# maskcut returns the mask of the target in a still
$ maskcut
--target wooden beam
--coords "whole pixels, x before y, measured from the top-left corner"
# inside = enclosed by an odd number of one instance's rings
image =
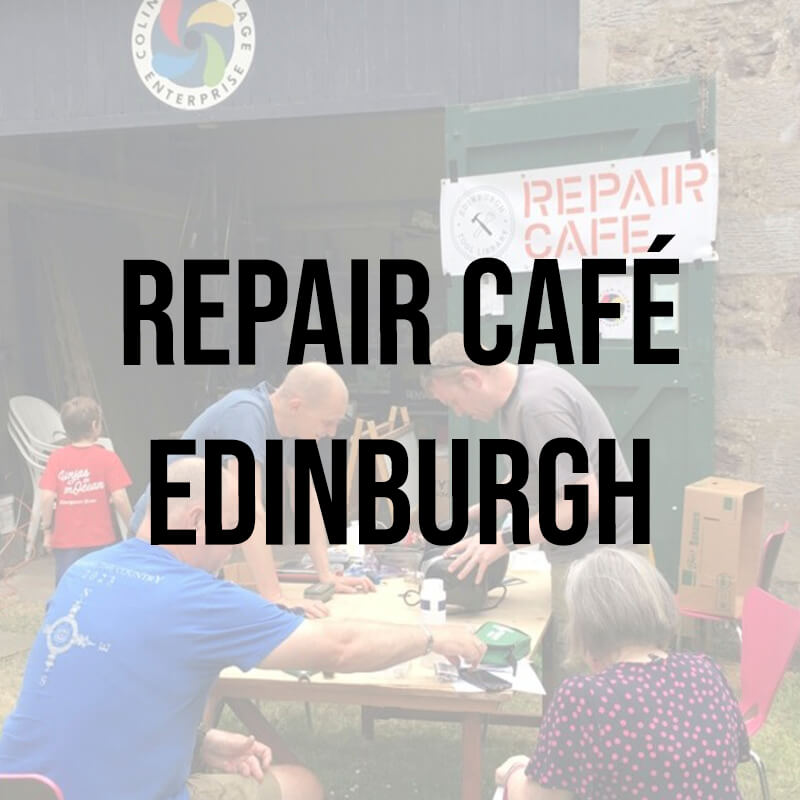
[[[185,211],[185,200],[177,196],[123,183],[82,176],[76,173],[8,158],[0,158],[0,186],[8,190],[39,197],[66,201],[71,204],[79,204],[139,213],[144,215],[180,219]]]

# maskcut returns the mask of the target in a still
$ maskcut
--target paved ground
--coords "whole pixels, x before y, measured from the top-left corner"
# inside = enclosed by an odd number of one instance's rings
[[[10,576],[0,580],[0,605],[18,600],[28,603],[40,604],[43,609],[53,589],[53,566],[51,557],[44,557],[35,560],[24,566]],[[0,629],[0,658],[28,650],[34,638],[34,633],[23,634]]]

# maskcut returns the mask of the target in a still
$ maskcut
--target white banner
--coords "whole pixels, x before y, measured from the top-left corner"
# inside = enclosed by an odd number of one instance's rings
[[[717,150],[711,150],[693,159],[689,151],[533,170],[461,177],[456,181],[442,180],[440,205],[442,263],[445,274],[462,275],[471,261],[488,256],[503,260],[512,271],[530,271],[536,258],[558,258],[561,269],[580,269],[582,258],[646,258],[649,245],[658,234],[674,234],[673,240],[655,257],[677,258],[682,262],[718,259],[713,244],[716,238],[718,195],[718,169]]]

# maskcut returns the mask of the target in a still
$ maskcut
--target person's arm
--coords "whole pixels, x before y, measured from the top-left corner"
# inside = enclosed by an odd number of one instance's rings
[[[110,450],[106,453],[105,470],[105,482],[110,500],[125,529],[120,532],[124,538],[129,530],[132,510],[127,491],[132,482],[130,476],[118,455]]]
[[[320,581],[324,583],[332,583],[338,593],[375,592],[375,585],[367,576],[348,576],[336,575],[331,571],[328,556],[328,550],[329,542],[316,491],[312,483],[309,488],[309,551]],[[293,490],[296,485],[294,478],[294,468],[289,468],[290,479]]]
[[[495,543],[481,544],[479,534],[465,539],[448,549],[447,554],[457,556],[449,567],[449,571],[458,573],[457,577],[462,581],[475,569],[475,580],[476,584],[481,582],[489,566],[509,552],[498,533]],[[598,517],[599,504],[597,480],[592,473],[574,481],[574,485],[589,484],[589,522]],[[572,523],[572,500],[561,499],[556,505],[556,523],[561,530],[569,528]],[[539,523],[539,514],[537,513],[529,518],[529,540],[532,545],[544,540]]]
[[[272,752],[268,746],[256,740],[254,736],[248,736],[238,733],[213,728],[206,731],[197,749],[196,756],[197,766],[203,768],[209,767],[222,772],[250,777],[261,782],[272,761]]]
[[[315,617],[327,616],[329,612],[324,604],[314,601],[300,601],[291,603],[283,596],[271,547],[266,544],[266,514],[262,499],[262,465],[257,460],[255,467],[254,497],[255,501],[255,519],[253,532],[242,545],[243,554],[255,581],[258,592],[266,599],[273,603],[288,606],[300,607],[309,615]],[[226,463],[227,468],[238,482],[238,461],[230,458]]]
[[[566,790],[546,788],[526,776],[524,769],[512,767],[512,771],[500,785],[505,786],[507,800],[574,800],[575,795],[571,792]],[[502,766],[498,772],[504,768]]]
[[[328,543],[318,499],[312,483],[309,494],[309,551],[320,582],[334,582],[334,577],[331,571],[327,551]],[[292,511],[296,521],[296,478],[294,466],[287,466],[287,481],[289,488],[290,500]]]
[[[481,503],[476,503],[468,508],[468,521],[478,521],[480,517]],[[510,509],[510,504],[505,500],[500,499],[497,502],[496,516],[501,516],[501,511],[505,511],[507,514]],[[509,473],[498,483],[508,483],[511,477],[511,473]]]
[[[328,555],[329,542],[317,495],[312,484],[309,488],[309,552],[320,582],[333,584],[337,593],[354,593],[360,591],[368,592],[376,590],[373,583],[368,577],[343,576],[334,574],[331,570]],[[294,467],[289,466],[287,470],[287,479],[290,490],[291,506],[296,518],[296,498],[295,494],[296,484]]]
[[[583,787],[596,785],[598,773],[605,770],[606,765],[593,756],[601,749],[595,735],[607,719],[614,720],[605,715],[601,703],[596,702],[596,687],[591,678],[577,677],[565,680],[553,696],[542,721],[535,749],[524,769],[505,774],[508,800],[572,800]]]
[[[130,520],[132,515],[132,510],[127,491],[125,488],[111,492],[111,499],[115,509],[121,518],[126,528],[129,527]]]
[[[255,520],[253,532],[242,545],[242,550],[256,584],[258,592],[266,599],[276,604],[281,598],[281,590],[271,549],[266,543],[266,515],[261,496],[262,490],[262,465],[256,461],[255,468],[255,483],[254,487],[255,507]],[[238,459],[227,459],[226,466],[238,483],[239,476]]]
[[[53,520],[55,504],[58,494],[54,491],[39,488],[40,508],[40,527],[43,531],[43,546],[48,552],[51,548]]]
[[[476,666],[485,654],[485,646],[471,633],[464,628],[453,626],[444,626],[427,629],[421,626],[391,624],[349,620],[306,620],[264,659],[261,666],[269,669],[321,671],[330,672],[363,672],[378,671],[423,655],[430,650],[455,661],[461,658]]]
[[[531,475],[538,475],[538,455],[546,443],[557,438],[569,438],[580,442],[581,437],[575,417],[562,411],[541,413],[533,411],[525,414],[522,421],[524,442],[531,460]],[[480,583],[490,565],[509,552],[498,534],[496,542],[482,545],[477,535],[461,541],[448,550],[448,554],[458,556],[448,568],[462,580],[475,570],[475,582]],[[569,457],[563,454],[559,458],[556,479],[557,500],[555,514],[557,526],[564,531],[572,525],[572,501],[563,499],[563,486],[568,485],[589,485],[589,521],[596,519],[599,513],[598,483],[592,473],[576,473],[565,467],[564,460]],[[529,518],[528,530],[530,544],[536,544],[544,541],[540,524],[540,515],[538,511]]]
[[[581,443],[588,452],[589,446],[583,439],[579,425],[574,415],[563,411],[540,413],[529,410],[523,417],[522,424],[524,435],[524,442],[532,457],[537,456],[548,442],[561,438],[568,439]],[[568,529],[572,525],[573,517],[573,502],[563,498],[564,487],[570,485],[588,485],[589,493],[588,521],[591,522],[599,516],[599,493],[596,476],[590,471],[585,473],[573,471],[570,456],[561,453],[556,462],[556,489],[557,499],[555,513],[556,526],[562,530]],[[540,525],[540,513],[532,514],[529,523],[529,537],[532,544],[544,541]]]

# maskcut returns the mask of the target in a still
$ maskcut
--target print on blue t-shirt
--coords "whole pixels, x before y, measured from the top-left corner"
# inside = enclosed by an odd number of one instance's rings
[[[247,670],[257,665],[302,623],[302,619],[265,601],[258,595],[179,561],[164,549],[136,538],[84,557],[67,571],[53,596],[42,627],[32,648],[17,706],[5,722],[0,737],[0,772],[41,773],[53,779],[64,791],[66,800],[140,800],[146,798],[184,800],[196,731],[209,692],[220,670],[231,665]]]

